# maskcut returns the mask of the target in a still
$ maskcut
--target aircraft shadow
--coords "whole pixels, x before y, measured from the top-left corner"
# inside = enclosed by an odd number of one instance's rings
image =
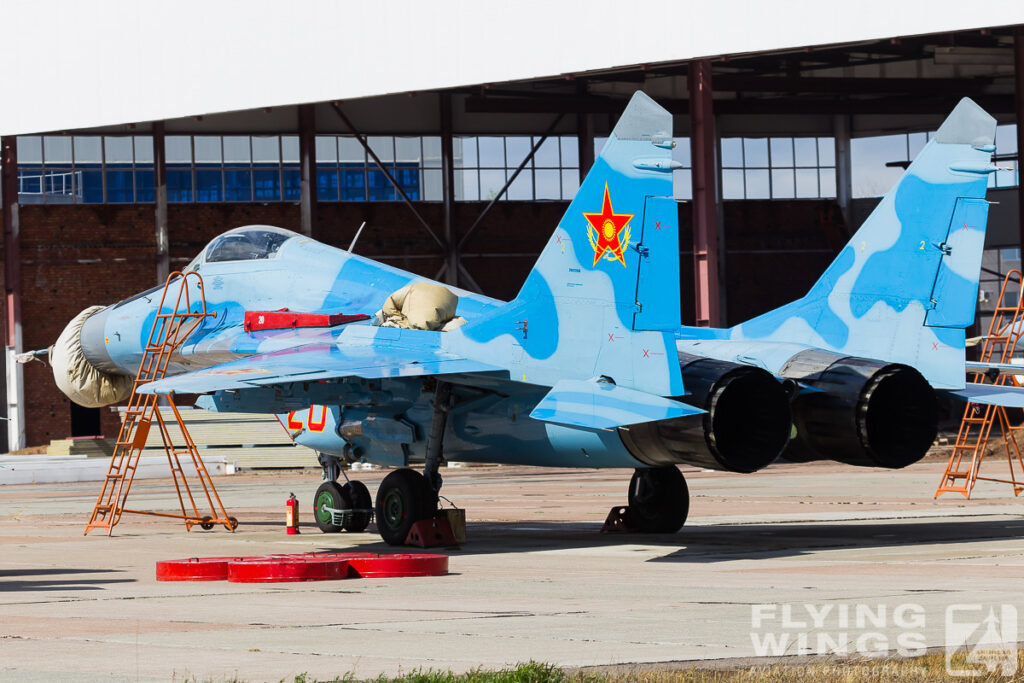
[[[39,568],[0,569],[0,592],[33,591],[88,590],[102,590],[104,585],[109,584],[134,582],[134,579],[103,578],[88,579],[82,578],[74,578],[74,575],[85,574],[101,574],[120,573],[122,570],[108,569]],[[26,578],[29,577],[46,577],[51,575],[55,578]],[[12,580],[6,577],[19,577]],[[66,576],[71,578],[56,578]]]
[[[836,521],[803,523],[719,524],[685,527],[678,533],[669,535],[632,533],[601,534],[599,523],[531,522],[503,522],[469,523],[467,529],[468,542],[459,549],[436,548],[423,551],[459,555],[491,554],[628,545],[662,546],[668,553],[649,562],[709,563],[748,559],[792,557],[827,549],[836,550],[965,543],[989,540],[1019,540],[1024,534],[1024,520],[975,520],[955,521],[941,519],[865,522]],[[408,548],[389,546],[381,542],[351,546],[345,542],[347,534],[325,535],[318,552],[368,551],[384,553],[417,552]],[[366,537],[362,534],[351,538]]]

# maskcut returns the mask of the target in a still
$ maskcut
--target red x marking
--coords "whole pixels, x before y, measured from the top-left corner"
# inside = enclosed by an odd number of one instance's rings
[[[648,358],[649,356],[649,350],[647,349],[643,349],[643,356],[644,358]]]
[[[660,221],[656,221],[655,224],[656,229],[660,231],[661,229],[661,223]]]

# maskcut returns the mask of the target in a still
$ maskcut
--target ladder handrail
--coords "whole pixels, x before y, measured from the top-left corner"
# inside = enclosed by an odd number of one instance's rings
[[[207,310],[204,285],[201,275],[195,271],[175,271],[167,277],[140,360],[128,406],[124,414],[107,474],[84,533],[95,527],[106,528],[108,536],[124,512],[182,518],[189,530],[193,524],[222,523],[233,531],[238,522],[227,514],[207,470],[172,398],[166,397],[185,443],[182,453],[189,453],[213,515],[201,517],[168,430],[158,405],[158,395],[138,393],[139,388],[166,375],[173,354],[208,317],[216,317],[216,313]],[[126,509],[125,505],[154,417],[162,439],[181,509],[180,515]],[[189,286],[191,277],[198,291],[198,310],[192,311],[192,297]],[[173,307],[165,311],[169,291],[174,284],[179,285]],[[186,509],[182,486],[190,503],[191,515]]]

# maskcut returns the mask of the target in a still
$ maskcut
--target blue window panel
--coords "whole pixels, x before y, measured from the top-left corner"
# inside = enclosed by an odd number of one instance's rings
[[[167,174],[167,188],[168,202],[192,202],[192,172],[190,167],[178,168],[168,167]]]
[[[340,193],[340,197],[342,201],[364,201],[366,196],[365,177],[365,170],[361,167],[348,169],[343,168],[340,173],[340,179],[339,183]]]
[[[19,193],[19,203],[28,204],[42,203],[43,199],[43,170],[41,167],[18,165],[18,171]]]
[[[280,176],[277,168],[255,168],[254,173],[255,201],[278,201],[281,199],[280,188]]]
[[[317,197],[318,201],[338,201],[339,196],[338,177],[337,169],[332,166],[325,168],[317,168]]]
[[[46,166],[43,184],[43,191],[46,203],[73,203],[75,196],[75,184],[74,171],[69,167]]]
[[[226,169],[224,173],[224,180],[225,184],[224,193],[224,197],[225,201],[247,202],[252,201],[252,189],[251,185],[252,179],[251,172],[247,169]]]
[[[106,174],[107,203],[130,203],[134,202],[133,174],[130,169],[116,168],[112,169],[108,167]]]
[[[135,173],[136,201],[140,203],[151,203],[155,201],[154,180],[154,170],[139,170],[138,167]]]
[[[80,201],[83,203],[103,203],[104,199],[103,194],[103,173],[99,171],[86,170],[79,173],[77,179],[77,187],[76,191]]]
[[[283,170],[283,197],[285,201],[299,201],[301,194],[301,180],[299,170],[297,166],[285,166]]]
[[[378,169],[374,168],[369,170],[368,177],[368,199],[371,201],[386,201],[395,199],[395,193],[394,188],[385,175]]]
[[[218,169],[196,169],[196,202],[214,202],[221,201],[222,197],[222,182],[221,171]]]
[[[415,201],[420,199],[421,191],[420,176],[419,169],[414,165],[404,167],[400,165],[394,172],[396,180],[411,200]]]

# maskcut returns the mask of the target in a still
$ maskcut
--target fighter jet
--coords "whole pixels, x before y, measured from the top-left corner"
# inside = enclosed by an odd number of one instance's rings
[[[784,456],[793,460],[825,458],[860,466],[902,468],[922,458],[937,434],[937,391],[973,401],[1024,405],[1015,388],[965,384],[965,328],[973,322],[987,213],[985,195],[996,122],[971,101],[963,100],[805,298],[726,330],[681,326],[677,205],[673,198],[672,116],[639,91],[633,97],[516,297],[508,302],[449,287],[273,226],[241,226],[214,239],[185,270],[200,273],[206,289],[190,293],[213,311],[183,342],[167,376],[139,388],[151,394],[200,394],[197,405],[207,410],[276,414],[297,442],[317,450],[325,478],[314,498],[314,516],[323,532],[365,530],[369,514],[337,516],[338,511],[374,509],[378,531],[386,543],[401,544],[416,521],[435,516],[445,460],[565,467],[634,469],[627,496],[633,525],[646,532],[677,532],[688,517],[689,498],[680,463],[749,474]],[[105,308],[85,310],[61,336],[107,386],[135,374],[160,301],[152,290]],[[337,483],[343,465],[357,460],[395,467],[377,489],[375,505],[362,482]],[[71,398],[95,405],[117,401],[117,390],[84,398],[80,387],[69,386],[67,363],[54,363],[55,379]],[[422,473],[408,465],[425,461]]]

